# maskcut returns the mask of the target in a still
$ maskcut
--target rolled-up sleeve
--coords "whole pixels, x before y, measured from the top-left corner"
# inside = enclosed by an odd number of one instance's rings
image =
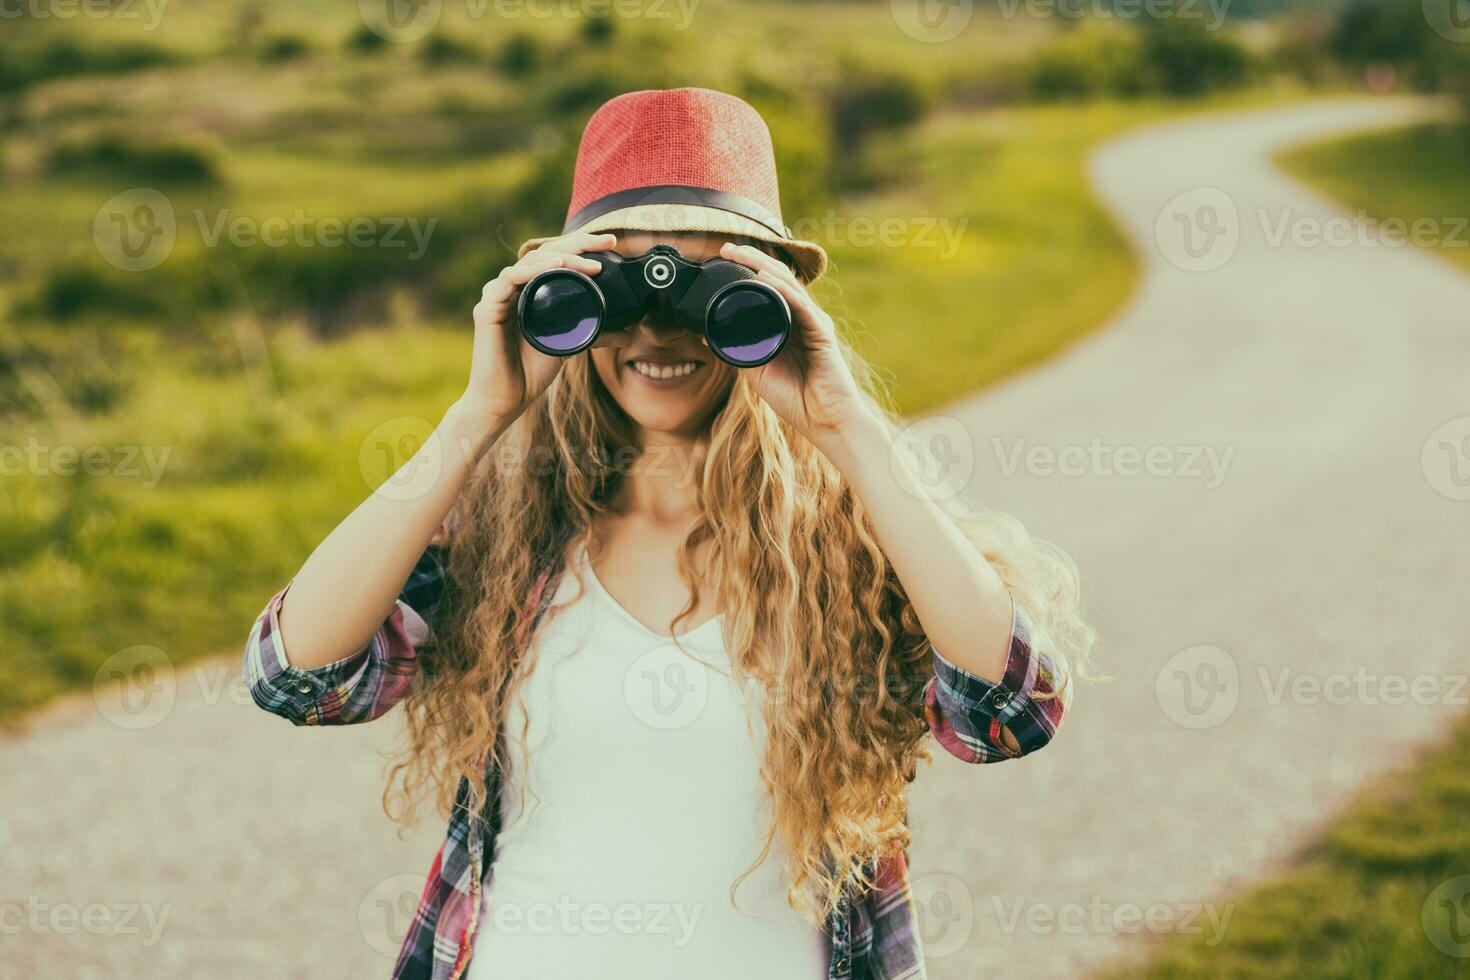
[[[1059,666],[1034,643],[1031,622],[1020,606],[1015,607],[1009,653],[1000,682],[990,682],[945,659],[936,649],[933,653],[934,676],[925,691],[925,714],[934,737],[949,753],[968,763],[987,763],[1013,758],[1038,750],[1051,741],[1067,708],[1066,687]],[[1006,729],[1014,736],[1020,751],[1009,748],[1003,739]]]
[[[410,577],[392,612],[365,646],[340,661],[309,669],[292,666],[281,636],[279,615],[288,588],[274,596],[255,622],[244,651],[243,678],[257,706],[299,725],[343,725],[373,720],[388,711],[406,695],[419,668],[419,654],[432,640],[427,618],[415,609],[439,594],[443,568],[436,555],[426,553]]]

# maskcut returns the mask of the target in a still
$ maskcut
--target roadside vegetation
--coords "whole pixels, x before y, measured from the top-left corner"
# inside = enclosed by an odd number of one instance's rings
[[[1280,162],[1288,172],[1330,194],[1352,212],[1380,224],[1390,221],[1391,239],[1402,247],[1422,247],[1470,271],[1470,129],[1449,121],[1313,144],[1282,155]]]

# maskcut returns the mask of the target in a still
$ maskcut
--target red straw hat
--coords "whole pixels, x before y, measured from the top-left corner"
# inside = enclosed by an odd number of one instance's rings
[[[793,239],[782,219],[773,146],[768,128],[754,107],[733,95],[697,88],[630,92],[607,101],[589,120],[580,143],[571,198],[563,234],[579,231],[592,233],[621,230],[739,235],[780,246],[809,282],[821,275],[829,265],[825,251],[813,242]],[[552,238],[531,239],[520,248],[521,256]]]

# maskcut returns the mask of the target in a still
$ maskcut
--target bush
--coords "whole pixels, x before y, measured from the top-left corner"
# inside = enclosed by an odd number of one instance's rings
[[[916,123],[926,115],[930,107],[930,99],[918,82],[910,76],[858,66],[845,67],[830,99],[829,108],[832,139],[837,150],[847,153],[856,153],[869,136],[878,131],[902,128]]]
[[[512,78],[521,78],[532,74],[541,67],[543,51],[540,43],[534,36],[524,33],[517,33],[510,37],[497,55],[497,64],[501,72]]]
[[[1375,63],[1388,64],[1420,90],[1434,90],[1444,86],[1453,74],[1453,64],[1446,41],[1425,26],[1425,10],[1420,3],[1406,0],[1359,0],[1346,8],[1338,19],[1330,41],[1330,49],[1337,58],[1358,70]]]
[[[1249,79],[1250,55],[1241,44],[1221,32],[1210,30],[1199,22],[1175,18],[1147,20],[1143,32],[1142,57],[1157,90],[1170,95],[1192,96],[1241,85]]]
[[[1148,91],[1152,82],[1136,32],[1089,26],[1081,27],[1044,46],[1033,56],[1025,71],[1029,91],[1038,99],[1078,99],[1105,96],[1132,97]]]
[[[258,53],[259,60],[268,63],[283,63],[301,59],[310,53],[310,45],[303,39],[294,35],[276,35],[263,42]]]
[[[345,49],[350,53],[357,54],[370,54],[378,52],[388,43],[383,36],[366,25],[362,25],[348,37],[344,45]]]
[[[154,145],[141,144],[114,134],[105,134],[91,139],[64,142],[53,148],[49,156],[51,171],[58,174],[82,174],[129,180],[145,181],[154,184],[193,185],[218,184],[221,179],[214,155],[202,147],[182,142],[167,142]]]
[[[136,43],[85,47],[68,38],[57,38],[31,48],[16,44],[0,45],[0,92],[13,91],[58,77],[91,74],[117,74],[179,62],[178,57],[162,48]]]
[[[104,270],[94,265],[77,262],[62,262],[50,270],[32,295],[17,305],[17,313],[24,318],[43,318],[59,323],[75,322],[86,314],[101,316],[150,317],[162,314],[167,306],[154,277]]]
[[[1311,84],[1323,83],[1334,76],[1335,68],[1329,47],[1330,38],[1336,25],[1328,18],[1318,13],[1290,15],[1281,26],[1276,40],[1270,51],[1270,60],[1275,68]]]
[[[610,15],[590,16],[585,20],[581,30],[582,37],[590,44],[597,46],[603,46],[609,43],[616,35],[617,27],[614,17]]]
[[[443,34],[436,33],[428,39],[419,52],[420,60],[426,65],[435,66],[472,61],[479,55],[470,45]]]

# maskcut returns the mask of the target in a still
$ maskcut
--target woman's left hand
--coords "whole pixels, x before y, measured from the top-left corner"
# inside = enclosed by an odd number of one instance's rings
[[[840,433],[845,426],[868,409],[838,345],[834,321],[812,298],[787,265],[753,246],[725,243],[719,256],[757,271],[758,280],[772,287],[784,297],[792,314],[792,334],[785,348],[774,360],[747,372],[756,392],[781,416],[815,444]]]

